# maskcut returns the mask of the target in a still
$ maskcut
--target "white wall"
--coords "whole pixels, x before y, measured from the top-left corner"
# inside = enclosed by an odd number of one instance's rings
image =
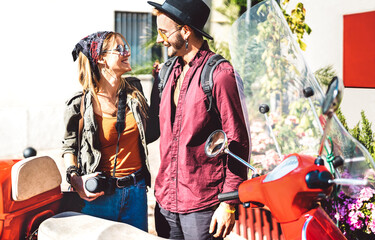
[[[76,75],[76,63],[73,62],[71,52],[78,41],[89,34],[97,31],[114,30],[114,16],[116,11],[150,12],[153,8],[144,0],[66,0],[62,1],[52,0],[16,0],[14,1],[2,1],[0,5],[0,20],[1,24],[0,51],[1,84],[0,105],[0,158],[12,156],[18,157],[26,146],[34,146],[38,151],[50,148],[60,148],[63,134],[63,119],[64,101],[80,88]]]
[[[28,146],[34,146],[38,151],[51,149],[60,148],[63,131],[63,116],[64,102],[71,94],[80,89],[76,76],[76,64],[72,60],[71,52],[77,42],[82,38],[91,33],[102,30],[114,30],[114,11],[125,11],[148,12],[153,8],[144,0],[67,0],[63,1],[51,0],[13,0],[0,3],[0,20],[1,24],[0,51],[1,86],[0,103],[0,158],[12,156],[19,156],[24,148]],[[308,47],[304,55],[312,70],[332,64],[342,78],[343,54],[343,15],[348,14],[375,10],[375,0],[291,0],[290,6],[295,6],[296,2],[303,2],[307,12],[306,21],[313,30],[311,35],[304,37]],[[375,89],[345,89],[342,108],[350,127],[359,121],[361,109],[364,109],[371,121],[375,123]],[[221,21],[220,15],[212,20]],[[210,1],[215,4],[220,0]]]
[[[343,79],[343,16],[348,14],[375,11],[375,0],[291,0],[287,7],[288,12],[295,7],[298,2],[302,2],[306,10],[306,22],[311,28],[313,32],[309,35],[305,34],[304,40],[307,45],[307,49],[303,54],[311,70],[314,72],[320,68],[332,65],[340,78]],[[373,107],[375,103],[375,89],[346,88],[344,91],[344,96],[341,107],[344,114],[347,120],[349,127],[353,127],[361,118],[360,111],[364,110],[366,115],[373,124],[373,128],[375,131],[375,107]],[[221,25],[227,21],[223,16],[217,13],[213,13],[210,20],[215,21],[210,25],[215,29],[212,34],[216,40],[225,40],[227,35],[225,31],[229,31],[229,27]],[[215,0],[212,7],[218,7],[223,0]]]
[[[302,2],[306,10],[306,22],[312,29],[312,33],[304,38],[307,45],[307,50],[303,53],[310,66],[311,70],[315,71],[320,68],[331,64],[337,72],[341,80],[343,76],[343,16],[349,14],[365,12],[371,11],[375,11],[375,0],[369,0],[291,0],[289,7],[294,7],[297,2]],[[344,114],[347,120],[349,127],[353,127],[361,118],[360,111],[364,110],[368,118],[373,124],[373,129],[375,129],[375,89],[346,88],[344,92],[344,96],[341,107]]]

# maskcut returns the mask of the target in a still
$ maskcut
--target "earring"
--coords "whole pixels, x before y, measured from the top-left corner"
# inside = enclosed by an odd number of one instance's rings
[[[188,40],[186,38],[185,43],[185,49],[188,50]]]

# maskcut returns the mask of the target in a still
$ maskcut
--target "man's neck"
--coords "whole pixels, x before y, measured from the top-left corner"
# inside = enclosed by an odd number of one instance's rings
[[[203,38],[202,40],[197,41],[193,41],[189,42],[189,50],[183,55],[182,56],[183,61],[184,59],[184,64],[188,64],[195,56],[198,52],[202,46],[204,42]]]

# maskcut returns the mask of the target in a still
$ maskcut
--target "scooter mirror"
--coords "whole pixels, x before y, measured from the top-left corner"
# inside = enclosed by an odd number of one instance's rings
[[[342,91],[340,83],[338,78],[334,77],[331,81],[328,87],[324,101],[322,107],[323,114],[330,116],[332,114],[337,110],[341,102],[342,98]]]
[[[240,162],[244,165],[251,169],[256,175],[257,171],[257,170],[247,162],[231,152],[228,148],[228,140],[226,135],[224,131],[222,130],[217,130],[213,132],[212,132],[206,141],[205,146],[205,152],[207,156],[211,158],[219,155],[223,153],[225,153],[229,155]]]
[[[331,119],[335,111],[337,111],[342,99],[342,86],[341,86],[338,78],[334,77],[331,81],[328,87],[322,106],[322,110],[323,114],[327,116],[327,120],[325,128],[323,134],[318,156],[321,156],[324,146],[326,138],[327,133],[329,128]]]
[[[210,136],[208,138],[205,145],[205,152],[208,157],[214,157],[218,155],[223,153],[225,148],[227,145],[227,137],[224,131],[220,130],[215,130],[217,131],[212,132]]]

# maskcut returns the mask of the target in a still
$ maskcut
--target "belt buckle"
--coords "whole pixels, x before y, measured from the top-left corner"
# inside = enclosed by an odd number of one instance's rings
[[[121,178],[117,178],[116,181],[116,186],[119,188],[124,188],[129,181],[130,183],[131,178],[133,178],[133,182],[135,186],[136,185],[136,181],[135,174],[133,173],[131,174]],[[119,181],[124,181],[124,184],[121,186],[119,185]]]

